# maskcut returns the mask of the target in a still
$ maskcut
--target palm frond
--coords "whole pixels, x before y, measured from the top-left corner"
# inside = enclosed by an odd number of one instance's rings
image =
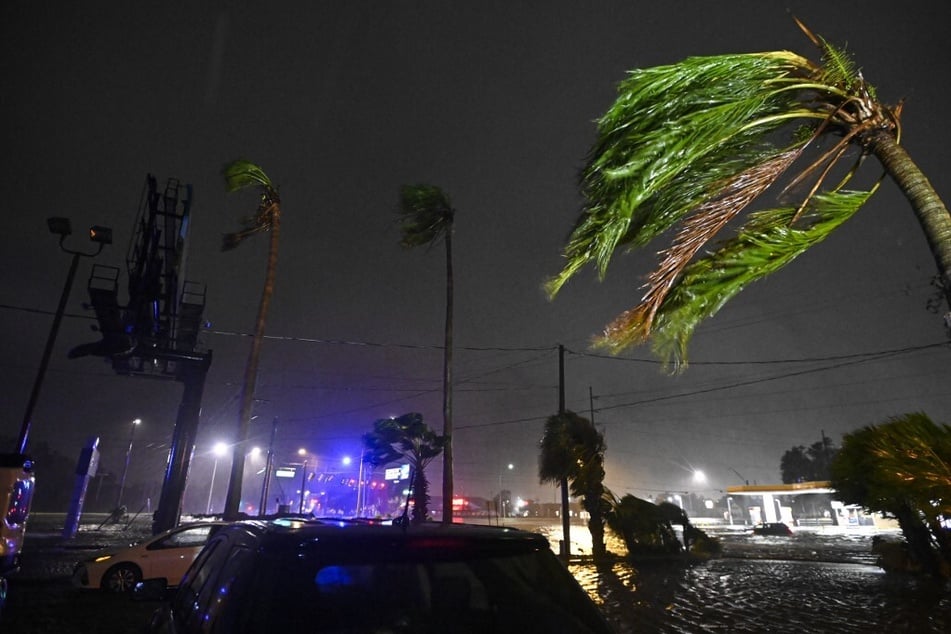
[[[687,266],[655,314],[652,329],[645,331],[641,323],[648,317],[648,309],[642,304],[624,313],[608,326],[596,344],[616,352],[651,337],[653,351],[674,369],[686,367],[686,349],[695,328],[702,320],[712,316],[731,298],[749,284],[781,269],[812,246],[820,242],[858,210],[873,192],[866,191],[842,191],[817,194],[795,227],[791,222],[797,210],[794,206],[756,212],[734,238],[710,255]]]
[[[407,248],[433,244],[451,230],[454,213],[448,196],[438,187],[425,184],[403,186],[400,191],[400,205],[398,210],[402,237],[401,245]]]
[[[661,251],[662,260],[659,266],[650,274],[646,285],[647,291],[642,301],[644,308],[644,317],[637,326],[645,338],[649,334],[654,316],[682,272],[698,252],[729,222],[776,180],[800,154],[802,147],[788,150],[737,175],[722,187],[720,196],[699,206],[695,212],[683,222],[671,246]]]
[[[276,190],[270,179],[259,166],[245,159],[237,159],[225,165],[222,171],[226,182],[226,190],[229,192],[234,192],[248,187],[259,186],[267,190]]]
[[[794,16],[793,18],[799,27],[815,46],[819,48],[822,54],[822,64],[817,69],[816,76],[820,78],[823,83],[839,87],[845,92],[851,92],[861,81],[861,74],[857,69],[854,61],[844,48],[838,48],[822,37],[816,34],[800,20]]]
[[[689,58],[678,64],[635,71],[620,85],[618,98],[598,124],[598,138],[582,175],[581,186],[588,203],[565,249],[566,264],[562,272],[546,285],[551,296],[584,265],[594,261],[602,278],[617,245],[642,246],[709,199],[718,197],[718,186],[777,153],[767,142],[766,135],[785,124],[788,117],[805,114],[793,91],[785,88],[784,82],[807,71],[809,61],[786,52]]]

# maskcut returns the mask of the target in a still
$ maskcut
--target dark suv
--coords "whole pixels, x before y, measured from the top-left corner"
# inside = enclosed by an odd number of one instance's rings
[[[322,520],[277,520],[270,522],[240,522],[220,530],[204,548],[185,575],[176,594],[154,614],[150,631],[171,633],[320,632],[349,633],[460,632],[611,632],[599,610],[552,552],[546,537],[506,527],[430,524],[409,527],[358,522]]]

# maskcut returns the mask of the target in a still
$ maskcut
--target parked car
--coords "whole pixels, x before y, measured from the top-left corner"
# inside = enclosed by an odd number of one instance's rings
[[[177,591],[154,613],[150,632],[185,634],[194,632],[240,634],[264,632],[519,632],[602,633],[612,631],[597,607],[554,554],[546,537],[514,528],[430,523],[413,526],[325,520],[277,520],[270,522],[238,522],[218,531],[189,569]],[[164,595],[162,581],[140,583],[135,592],[140,599]]]
[[[111,592],[130,592],[136,583],[144,579],[161,578],[169,586],[177,586],[185,572],[211,536],[227,523],[218,521],[207,521],[184,524],[127,548],[105,552],[91,559],[77,563],[73,570],[72,581],[74,585],[85,588],[98,588]]]
[[[788,525],[782,522],[756,524],[752,529],[753,534],[757,535],[780,536],[791,536],[792,532]]]

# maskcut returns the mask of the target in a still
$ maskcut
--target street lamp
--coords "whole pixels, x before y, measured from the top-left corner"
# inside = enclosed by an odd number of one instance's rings
[[[504,503],[503,500],[503,486],[502,479],[504,470],[500,470],[499,477],[499,511],[500,517],[505,517]],[[507,469],[510,471],[514,469],[514,465],[510,462],[507,466]]]
[[[305,492],[307,479],[308,453],[307,448],[299,448],[297,454],[304,458],[302,466],[300,493],[298,514],[303,514]]]
[[[125,462],[123,471],[119,486],[115,508],[118,510],[121,506],[121,502],[124,490],[128,470],[130,462],[130,458],[133,445],[135,429],[141,423],[141,419],[137,418],[130,422],[131,424],[129,442],[125,458]]]
[[[736,470],[731,467],[730,470],[731,471],[735,474],[743,481],[745,485],[749,486],[749,480],[747,479],[741,474]]]
[[[276,416],[272,422],[272,426],[269,444],[266,455],[260,502],[258,513],[258,517],[266,515],[268,503],[268,496],[270,484],[274,452],[273,450],[277,428],[278,420]]]
[[[364,483],[363,485],[364,457],[361,452],[358,468],[357,490],[355,512],[355,517],[361,517],[365,502],[364,498],[365,494]],[[345,466],[349,466],[352,462],[352,458],[350,456],[346,456],[341,460]]]
[[[32,416],[42,385],[73,283],[80,257],[95,257],[101,252],[104,246],[112,243],[112,230],[106,227],[94,226],[89,229],[89,239],[98,245],[95,251],[90,253],[67,249],[64,244],[65,240],[71,233],[71,224],[68,218],[53,217],[47,219],[49,232],[60,236],[59,245],[61,250],[73,256],[71,263],[48,336],[21,425],[20,435],[17,442],[18,453],[22,454],[26,452],[32,420]]]
[[[219,442],[214,445],[212,452],[215,457],[213,469],[210,482],[207,502],[206,507],[206,514],[211,514],[212,510],[212,499],[214,484],[219,458],[225,455],[228,449],[228,445],[223,442]]]

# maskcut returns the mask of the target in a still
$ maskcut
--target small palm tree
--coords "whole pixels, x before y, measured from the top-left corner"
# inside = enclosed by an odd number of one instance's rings
[[[237,160],[226,165],[223,171],[225,178],[227,191],[232,192],[249,187],[258,187],[260,191],[260,200],[254,215],[246,219],[241,230],[223,236],[222,250],[234,250],[244,239],[261,232],[270,232],[270,239],[264,286],[262,292],[250,350],[243,378],[237,432],[233,452],[232,465],[224,511],[225,517],[231,519],[238,518],[244,467],[245,445],[248,437],[261,347],[264,335],[269,306],[274,289],[281,215],[280,199],[277,189],[260,167],[246,160]]]
[[[616,249],[641,247],[679,223],[671,244],[661,251],[661,262],[648,278],[641,303],[611,322],[596,343],[614,352],[650,340],[655,354],[678,367],[686,362],[686,347],[698,323],[714,314],[747,284],[774,272],[823,239],[855,213],[878,187],[878,181],[859,189],[847,189],[864,157],[874,154],[910,202],[925,233],[938,266],[946,298],[951,305],[951,215],[930,184],[899,143],[901,106],[891,107],[879,102],[875,91],[847,55],[799,24],[823,55],[821,64],[787,51],[689,58],[677,64],[633,71],[620,85],[618,99],[599,121],[597,139],[582,174],[581,188],[587,202],[565,249],[566,265],[546,286],[551,297],[584,265],[595,263],[602,278]],[[750,214],[734,237],[703,257],[695,258],[726,225],[777,182],[782,183],[782,205]],[[830,145],[810,156],[805,153],[827,139]],[[859,150],[852,165],[845,165],[850,147]]]
[[[608,527],[624,542],[629,554],[633,556],[666,554],[670,555],[682,552],[683,548],[671,524],[670,517],[657,504],[628,494],[621,498],[613,500],[606,518]]]
[[[951,514],[951,427],[934,423],[925,413],[912,413],[895,417],[880,425],[870,425],[846,435],[831,465],[831,483],[841,501],[888,514],[897,518],[914,561],[925,570],[937,576],[951,577],[951,534],[944,526]]]
[[[426,425],[420,413],[408,413],[398,417],[381,419],[374,422],[373,431],[363,435],[363,442],[366,449],[365,460],[374,467],[388,464],[400,460],[406,460],[410,466],[412,477],[412,492],[414,503],[412,514],[412,522],[417,523],[428,520],[428,480],[425,474],[425,467],[444,450],[445,438],[438,435]]]
[[[598,558],[606,553],[604,538],[605,515],[608,509],[603,482],[605,445],[603,436],[589,420],[569,411],[547,418],[539,455],[539,476],[541,483],[561,484],[563,491],[567,491],[570,483],[571,494],[582,498],[582,505],[589,514],[588,527],[592,537],[592,553]]]
[[[442,518],[444,522],[452,522],[453,476],[453,461],[452,438],[453,433],[452,410],[453,299],[454,284],[453,279],[452,232],[455,212],[447,195],[440,188],[430,185],[419,184],[402,187],[400,194],[400,205],[401,245],[406,248],[422,246],[432,246],[442,239],[445,245],[446,261],[446,304],[444,340],[443,387],[443,434],[444,440],[442,494]]]

